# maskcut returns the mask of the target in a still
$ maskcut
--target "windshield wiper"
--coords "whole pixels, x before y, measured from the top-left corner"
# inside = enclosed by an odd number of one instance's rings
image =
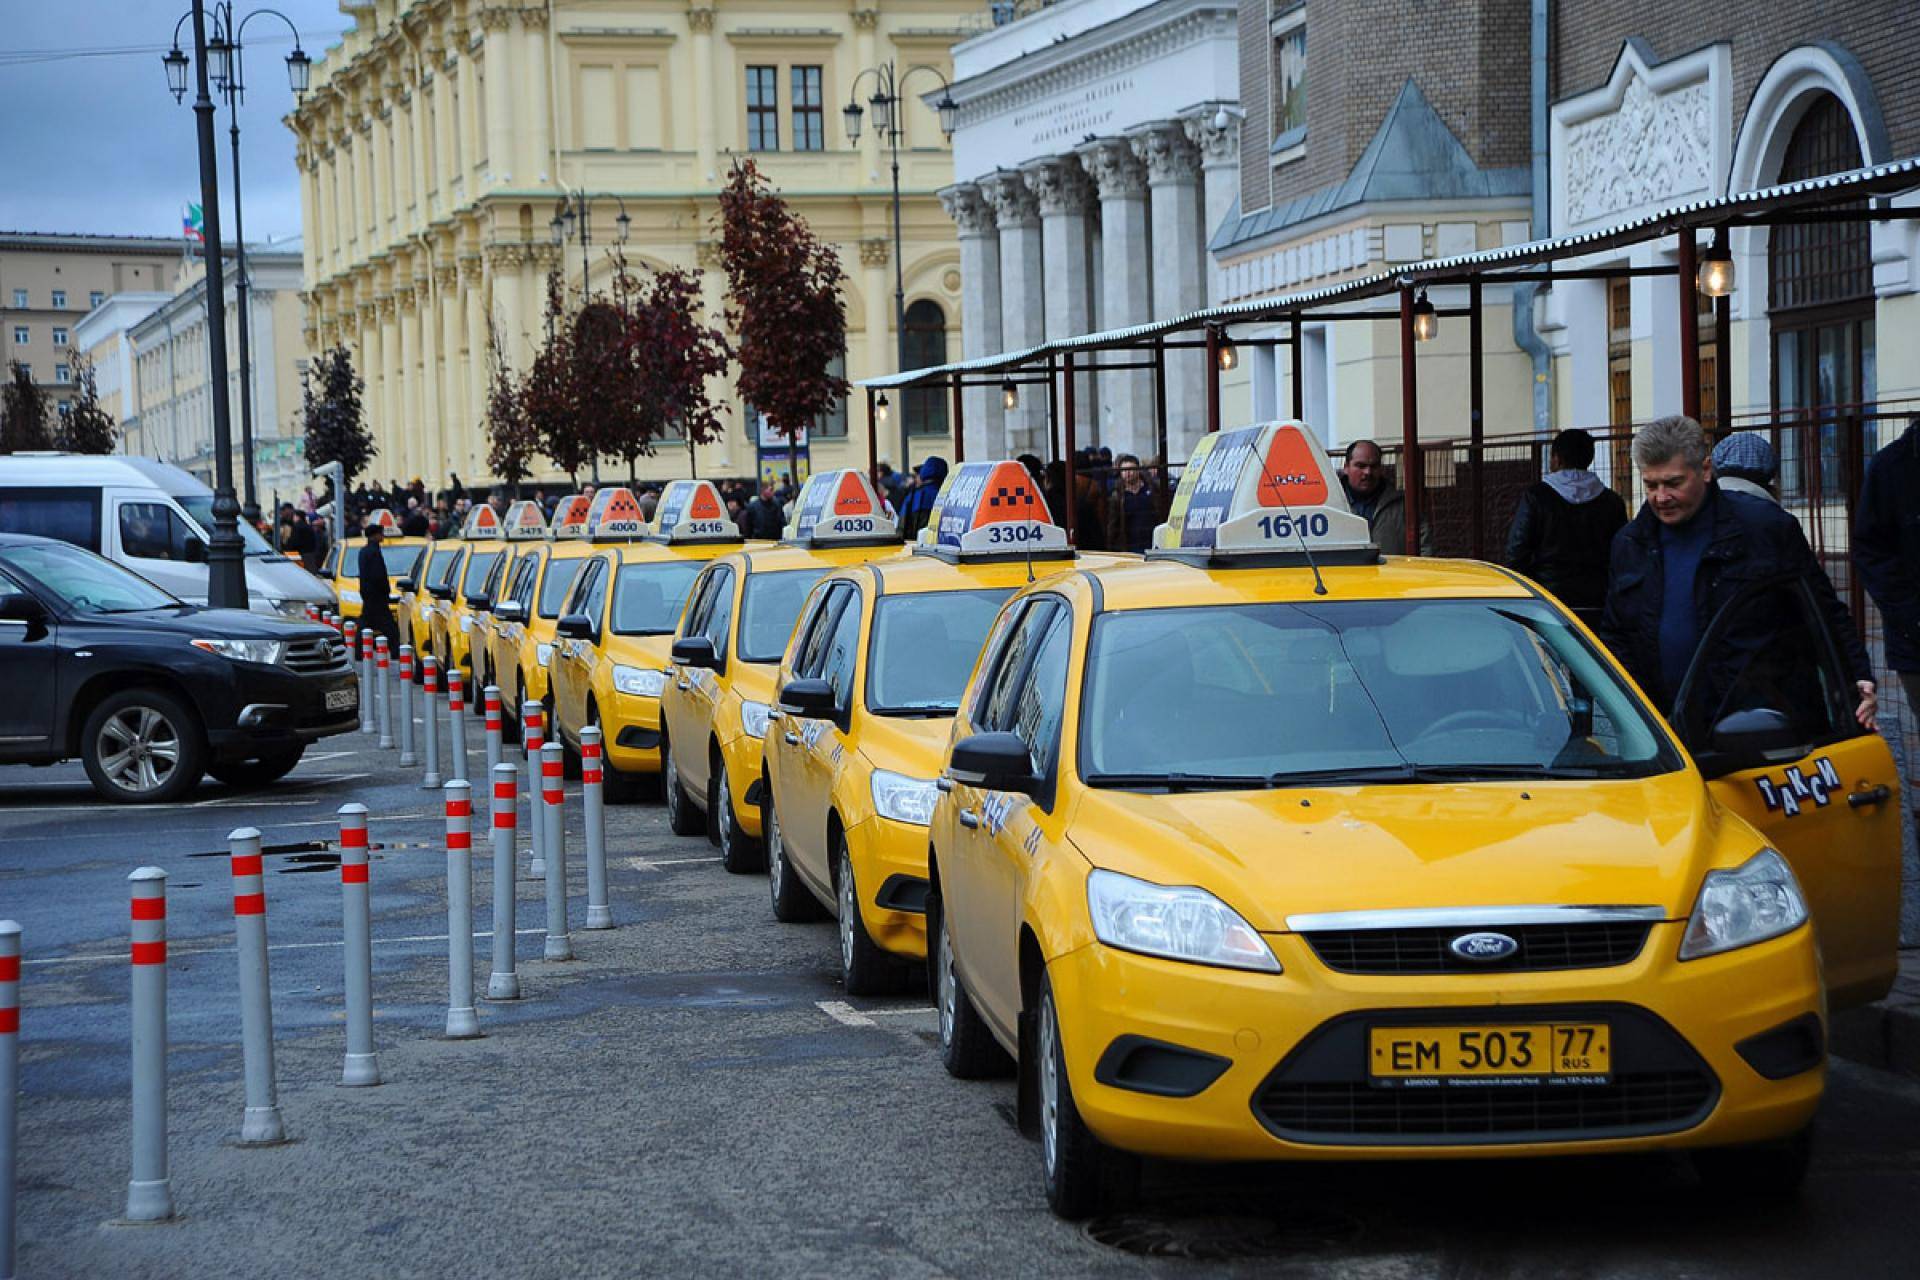
[[[1267,778],[1257,775],[1213,774],[1176,772],[1142,773],[1115,773],[1090,775],[1085,779],[1086,785],[1120,789],[1159,788],[1172,792],[1239,789],[1265,789],[1269,784]]]
[[[903,718],[929,718],[948,717],[957,714],[957,704],[947,703],[910,703],[906,704],[884,706],[873,708],[874,714],[885,716]]]
[[[1414,766],[1407,764],[1357,766],[1278,771],[1268,776],[1264,785],[1276,788],[1323,782],[1337,785],[1381,783],[1412,782],[1420,780]]]
[[[1516,762],[1487,762],[1483,763],[1455,763],[1419,764],[1414,766],[1416,779],[1422,781],[1457,781],[1519,779],[1535,780],[1582,779],[1604,776],[1602,771],[1594,768],[1557,767],[1539,764]]]

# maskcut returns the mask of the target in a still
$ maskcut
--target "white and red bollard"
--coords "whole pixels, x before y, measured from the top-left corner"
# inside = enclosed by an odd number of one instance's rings
[[[423,673],[423,725],[425,741],[425,772],[422,783],[423,789],[437,789],[444,783],[440,771],[438,730],[439,673],[437,661],[431,654],[421,658]]]
[[[150,865],[131,873],[132,1099],[132,1165],[125,1216],[129,1222],[165,1221],[175,1215],[168,1167],[166,1058],[168,1041],[167,1020],[166,872]]]
[[[372,1033],[372,977],[368,823],[368,810],[363,804],[351,803],[339,808],[345,982],[346,1046],[342,1084],[351,1087],[380,1085],[381,1081]]]
[[[512,762],[504,762],[491,769],[492,793],[493,902],[493,958],[487,993],[489,1000],[519,999],[520,994],[515,955],[517,903],[515,885],[517,850],[516,832],[518,799],[517,768]]]
[[[244,1145],[264,1145],[285,1141],[284,1125],[278,1105],[275,1073],[261,835],[257,828],[248,827],[234,830],[229,837],[240,995],[245,1106],[240,1141]]]
[[[543,822],[546,858],[546,900],[547,930],[543,957],[551,962],[574,959],[568,927],[564,810],[564,754],[560,742],[548,742],[541,748],[541,777],[544,818]]]
[[[474,1002],[471,833],[471,786],[465,779],[453,779],[444,784],[446,832],[447,900],[449,952],[449,1003],[445,1031],[447,1038],[475,1038],[481,1034]]]
[[[593,930],[613,928],[613,921],[609,907],[604,834],[604,809],[602,735],[598,726],[585,726],[581,732],[581,777],[587,866],[588,900],[584,928]]]
[[[483,687],[483,705],[487,776],[491,777],[493,772],[502,761],[504,740],[500,692],[497,686],[490,684]]]
[[[465,686],[463,672],[455,663],[447,671],[449,723],[449,758],[447,775],[450,780],[469,781],[466,741]]]
[[[400,750],[399,765],[410,768],[418,763],[415,750],[412,706],[414,665],[414,653],[411,646],[403,644],[399,649],[400,725]]]
[[[379,738],[378,748],[391,749],[395,744],[393,729],[394,715],[389,643],[384,634],[375,634],[375,658],[380,704]]]
[[[542,809],[541,769],[544,740],[544,717],[542,704],[536,701],[525,701],[522,707],[522,723],[528,781],[529,818],[531,857],[529,874],[532,879],[545,879],[545,821]]]
[[[13,920],[0,920],[0,1277],[10,1280],[15,1276],[16,1248],[17,1115],[18,1077],[19,989],[21,953],[21,926]]]
[[[307,620],[311,622],[318,622],[322,616],[318,605],[309,601],[304,608],[304,614]]]

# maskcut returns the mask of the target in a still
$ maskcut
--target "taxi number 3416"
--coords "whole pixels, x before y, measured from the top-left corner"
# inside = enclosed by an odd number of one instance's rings
[[[1437,1083],[1516,1083],[1545,1080],[1557,1083],[1586,1083],[1606,1080],[1611,1070],[1610,1028],[1604,1023],[1446,1027],[1375,1026],[1370,1032],[1370,1072],[1376,1084],[1401,1085]]]

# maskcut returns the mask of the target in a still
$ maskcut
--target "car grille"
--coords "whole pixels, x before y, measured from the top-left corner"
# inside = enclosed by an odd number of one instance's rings
[[[1496,931],[1514,939],[1520,947],[1512,957],[1494,961],[1462,959],[1449,948],[1453,939],[1477,930],[1464,927],[1423,927],[1306,932],[1303,936],[1323,963],[1338,972],[1360,974],[1405,974],[1601,968],[1628,963],[1641,952],[1652,926],[1643,920],[1565,924],[1549,923],[1499,927]]]
[[[287,647],[282,664],[292,671],[303,675],[336,673],[350,670],[345,643],[338,639],[316,638],[291,642]]]

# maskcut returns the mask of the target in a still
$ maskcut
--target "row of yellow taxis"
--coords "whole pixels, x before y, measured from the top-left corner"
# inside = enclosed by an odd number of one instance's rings
[[[1305,424],[1285,421],[1203,440],[1146,556],[1074,554],[1017,463],[964,463],[950,474],[920,543],[904,547],[866,477],[837,471],[810,480],[781,544],[741,542],[704,482],[675,482],[646,526],[624,490],[603,491],[577,540],[540,543],[543,567],[582,562],[549,609],[533,567],[513,601],[551,613],[551,657],[527,664],[534,621],[495,604],[491,674],[518,662],[520,688],[546,687],[563,742],[597,722],[623,774],[660,773],[674,830],[715,835],[730,871],[766,870],[777,919],[834,918],[849,993],[896,992],[926,963],[945,1067],[962,1079],[1016,1071],[1021,1124],[1039,1137],[1044,1190],[1057,1213],[1079,1218],[1128,1195],[1142,1157],[1229,1159],[1464,1158],[1685,1149],[1712,1185],[1753,1196],[1790,1192],[1804,1174],[1832,1012],[1883,995],[1896,971],[1900,847],[1898,777],[1885,742],[1852,722],[1845,672],[1802,585],[1758,582],[1706,631],[1704,653],[1750,609],[1790,622],[1741,668],[1704,663],[1666,720],[1577,619],[1528,581],[1484,564],[1381,556]]]

